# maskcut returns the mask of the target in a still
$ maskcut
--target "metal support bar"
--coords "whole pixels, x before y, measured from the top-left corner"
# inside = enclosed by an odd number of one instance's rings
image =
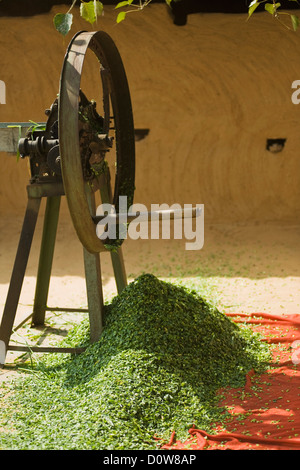
[[[111,259],[113,267],[116,285],[118,294],[120,294],[124,289],[127,285],[127,278],[124,261],[123,258],[122,249],[118,247],[118,250],[114,252],[111,252]]]
[[[101,272],[100,261],[100,257],[99,253],[91,253],[87,251],[85,247],[83,249],[86,284],[87,295],[90,327],[90,339],[92,343],[98,341],[102,333],[103,319],[103,307],[104,309],[103,294]],[[95,214],[95,198],[89,186],[86,184],[86,192],[89,208],[92,214]]]
[[[84,256],[84,261],[86,284],[90,329],[90,337],[91,343],[98,341],[102,332],[103,323],[102,319],[103,315],[103,297],[100,262],[100,258],[98,253],[94,254],[89,253],[85,248],[83,248]]]
[[[118,294],[122,292],[127,285],[127,278],[123,256],[121,246],[115,251],[111,253],[111,259],[113,267],[114,273]],[[112,195],[109,169],[107,168],[106,172],[100,175],[98,182],[101,196],[102,203],[112,203]]]
[[[61,196],[53,196],[47,198],[44,220],[42,239],[39,259],[39,263],[37,276],[35,296],[32,319],[32,325],[43,325],[45,320],[45,314],[47,307],[47,303],[49,287],[53,258],[58,222]]]
[[[97,215],[92,218],[95,224],[99,223],[104,219],[109,221],[108,223],[114,224],[125,223],[130,223],[138,220],[138,222],[147,222],[152,219],[157,220],[171,220],[185,218],[196,218],[200,216],[202,212],[202,209],[198,207],[194,207],[190,208],[170,210],[161,210],[141,212],[131,213],[130,212],[123,214],[122,213],[118,214],[114,213],[105,215]]]
[[[24,278],[31,246],[41,201],[41,198],[29,198],[28,201],[17,251],[12,273],[8,292],[4,310],[0,327],[0,366],[4,365],[7,350],[15,319],[16,313]]]
[[[31,198],[37,198],[48,197],[59,196],[64,195],[64,190],[63,183],[61,182],[44,182],[42,183],[33,183],[28,185],[27,188],[28,197]]]

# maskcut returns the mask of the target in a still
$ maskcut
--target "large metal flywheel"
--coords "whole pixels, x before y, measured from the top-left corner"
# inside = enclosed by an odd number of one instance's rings
[[[98,238],[91,205],[87,193],[101,191],[101,177],[107,174],[107,157],[113,148],[115,159],[115,174],[112,182],[111,201],[102,201],[112,203],[115,207],[115,212],[119,213],[119,196],[127,196],[127,210],[132,205],[135,185],[135,144],[132,108],[130,94],[126,75],[121,57],[115,44],[108,34],[102,31],[96,32],[81,32],[75,35],[71,41],[66,53],[61,74],[58,104],[58,117],[60,162],[65,194],[73,223],[79,239],[84,247],[91,253],[103,252],[110,242],[113,246],[114,240],[104,242]],[[102,94],[102,103],[96,102],[85,94],[85,90],[81,88],[84,62],[88,51],[92,51],[94,59],[99,67],[99,77],[95,77]],[[88,76],[90,71],[85,72]]]

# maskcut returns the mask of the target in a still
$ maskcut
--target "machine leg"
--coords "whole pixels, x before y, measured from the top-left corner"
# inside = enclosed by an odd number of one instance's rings
[[[90,329],[90,339],[92,343],[98,341],[102,332],[102,321],[104,304],[100,261],[100,257],[99,253],[90,253],[83,247],[86,284]],[[87,185],[86,190],[87,199],[91,213],[95,215],[95,201],[94,192],[93,194]]]
[[[99,254],[90,254],[84,247],[84,260],[86,283],[89,316],[90,330],[90,337],[91,343],[98,341],[101,335],[102,331],[103,301],[103,295],[101,275],[100,260]]]
[[[119,295],[127,285],[127,278],[123,256],[122,249],[118,247],[117,251],[111,252],[111,258],[117,289]],[[100,190],[102,203],[111,203],[112,199],[111,187],[110,180],[110,174],[108,169],[107,172],[102,174],[100,178],[101,178],[99,186],[100,186]]]
[[[4,365],[9,342],[12,332],[22,287],[25,274],[33,237],[35,229],[41,201],[41,198],[28,198],[28,201],[19,242],[10,282],[9,288],[0,327],[0,367]]]
[[[119,249],[115,252],[111,252],[111,257],[114,273],[117,289],[119,295],[127,285],[127,274],[126,276],[125,266],[123,258],[122,249],[118,248]]]
[[[47,303],[50,279],[55,245],[60,206],[61,196],[53,196],[47,198],[44,220],[42,239],[40,253],[34,303],[32,321],[32,325],[43,325],[45,320],[45,314],[47,307]]]

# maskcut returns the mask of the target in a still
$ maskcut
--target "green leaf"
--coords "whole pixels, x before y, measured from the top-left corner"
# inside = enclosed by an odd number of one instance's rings
[[[269,3],[268,3],[266,4],[265,5],[265,10],[269,12],[271,14],[275,13],[274,12],[274,5]]]
[[[29,127],[28,132],[32,132],[32,133],[38,130],[39,131],[45,131],[46,127],[45,124],[40,124],[35,122],[31,120],[28,121],[33,125]]]
[[[256,9],[260,4],[260,2],[258,2],[255,0],[254,1],[253,0],[249,6],[248,13],[248,19],[249,19]]]
[[[182,0],[169,0],[165,0],[168,6],[171,7],[171,5],[172,1],[175,3],[177,2],[181,2]]]
[[[126,16],[126,12],[120,12],[117,17],[116,22],[119,23],[124,20]]]
[[[120,2],[116,5],[115,9],[116,9],[129,5],[129,4],[128,0]]]
[[[299,17],[293,14],[289,16],[291,16],[292,25],[295,32],[296,31],[297,31],[299,24]],[[294,0],[290,0],[292,1]]]
[[[56,30],[64,36],[66,36],[70,30],[72,25],[73,20],[73,16],[71,13],[61,14],[63,13],[59,13],[57,14],[56,14],[53,20]]]
[[[269,12],[270,14],[274,15],[275,12],[276,14],[277,9],[282,5],[279,3],[274,4],[276,5],[270,3],[266,3],[265,6],[265,10]]]
[[[82,18],[92,24],[97,20],[97,17],[101,15],[103,11],[103,5],[100,1],[96,0],[93,0],[86,3],[85,2],[81,3],[80,8],[80,14]]]
[[[126,1],[122,1],[117,4],[115,8],[115,9],[120,8],[126,6],[128,6],[132,4],[134,0],[124,0]]]
[[[103,6],[102,2],[101,2],[98,0],[94,0],[94,7],[95,13],[97,16],[101,16],[103,12],[104,7]]]

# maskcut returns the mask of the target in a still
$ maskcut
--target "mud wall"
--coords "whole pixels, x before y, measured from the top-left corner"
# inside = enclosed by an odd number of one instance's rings
[[[300,107],[292,103],[292,81],[300,79],[300,32],[294,33],[280,26],[267,14],[259,13],[247,24],[245,15],[217,14],[191,14],[185,27],[176,27],[167,13],[165,5],[154,4],[142,13],[132,13],[123,23],[115,25],[116,12],[109,5],[105,9],[105,16],[98,21],[97,29],[103,29],[113,37],[121,53],[127,73],[133,102],[135,127],[150,129],[149,136],[136,143],[136,202],[143,203],[150,207],[151,203],[201,203],[205,205],[205,218],[213,222],[236,221],[264,221],[299,222],[300,206]],[[45,121],[44,111],[56,97],[64,54],[72,33],[65,40],[53,30],[52,19],[56,12],[66,10],[63,6],[57,6],[49,13],[32,17],[0,18],[0,79],[6,83],[6,105],[0,105],[0,121]],[[16,162],[15,156],[0,153],[1,168],[0,179],[0,214],[22,214],[25,209],[28,174],[25,161]],[[287,139],[282,152],[274,153],[266,149],[267,139]],[[91,28],[81,20],[76,12],[72,32]]]

